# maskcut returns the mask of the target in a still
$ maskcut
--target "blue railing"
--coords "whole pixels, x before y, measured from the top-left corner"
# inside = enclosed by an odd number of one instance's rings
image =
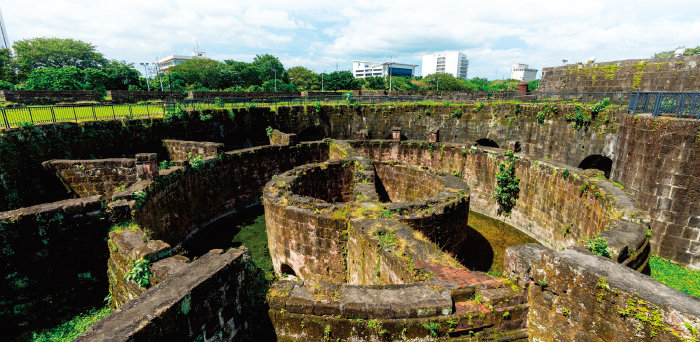
[[[631,94],[629,103],[628,112],[634,114],[650,114],[654,117],[663,116],[672,116],[678,118],[693,118],[700,121],[700,92],[639,92]]]

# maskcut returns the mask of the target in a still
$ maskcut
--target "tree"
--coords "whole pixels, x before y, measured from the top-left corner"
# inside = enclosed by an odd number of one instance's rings
[[[491,91],[491,87],[490,83],[487,79],[475,77],[467,81],[466,80],[466,84],[467,90],[472,91]]]
[[[366,89],[373,90],[383,90],[387,88],[388,87],[385,83],[384,81],[384,77],[376,76],[374,77],[365,77],[364,80]]]
[[[269,80],[273,80],[276,78],[285,82],[289,82],[289,77],[285,74],[283,65],[278,58],[268,54],[263,55],[256,55],[252,64],[260,69],[261,73],[261,80],[264,82]]]
[[[83,89],[82,81],[83,77],[81,70],[75,67],[65,67],[61,68],[41,68],[33,70],[27,77],[25,88],[29,90],[76,90]]]
[[[81,89],[90,90],[95,90],[99,91],[103,93],[106,91],[106,87],[109,82],[109,76],[103,71],[99,69],[94,69],[86,69],[82,71],[83,81],[80,85]]]
[[[401,77],[393,76],[390,81],[387,76],[384,81],[385,85],[385,89],[388,89],[390,86],[393,91],[417,90],[420,88],[412,82],[410,77]]]
[[[12,67],[11,53],[9,49],[0,49],[0,82],[10,83],[14,83],[16,80],[16,75]]]
[[[434,74],[429,74],[423,78],[423,82],[427,85],[428,89],[434,90],[449,91],[463,91],[467,89],[465,82],[461,79],[457,78],[450,74],[444,73],[436,73]]]
[[[262,85],[263,81],[261,68],[251,63],[242,62],[231,60],[225,60],[226,68],[230,74],[231,78],[229,82],[229,87],[236,87],[247,88],[253,85]]]
[[[521,81],[513,79],[509,79],[507,80],[496,80],[492,81],[490,85],[491,91],[516,91],[517,89],[517,84]]]
[[[133,66],[133,64],[122,61],[111,60],[101,70],[106,74],[108,78],[105,84],[105,88],[108,90],[128,90],[130,85],[139,86],[140,82],[139,83],[140,74]]]
[[[291,83],[299,90],[303,91],[314,90],[320,89],[320,83],[319,81],[312,71],[308,69],[301,66],[297,66],[287,70]]]
[[[329,74],[324,74],[324,88],[331,91],[338,90],[360,90],[362,83],[362,81],[354,78],[352,72],[348,71],[337,71]]]
[[[40,68],[51,68],[74,67],[79,69],[96,68],[102,67],[106,62],[104,56],[100,53],[96,51],[96,47],[89,43],[71,39],[49,38],[35,38],[16,41],[13,46],[16,57],[14,63],[19,75],[22,79],[33,70]]]
[[[228,87],[224,83],[221,75],[224,70],[224,64],[215,60],[206,58],[197,58],[188,60],[181,64],[173,66],[168,70],[172,73],[176,73],[180,74],[189,88],[194,89],[199,89],[203,88],[212,89],[222,89]]]
[[[265,91],[280,91],[278,92],[287,91],[295,91],[296,87],[292,84],[287,84],[283,82],[280,80],[274,81],[276,80],[268,80],[262,85],[262,89]]]
[[[537,91],[539,87],[540,79],[536,79],[528,82],[528,91]]]

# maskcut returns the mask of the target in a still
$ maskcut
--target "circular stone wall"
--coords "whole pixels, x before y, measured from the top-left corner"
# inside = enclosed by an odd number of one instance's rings
[[[295,274],[303,279],[341,283],[348,282],[352,262],[348,258],[348,221],[363,219],[388,219],[405,224],[427,240],[442,246],[449,252],[454,252],[465,243],[464,239],[469,207],[469,198],[465,184],[453,176],[435,174],[418,168],[392,163],[372,165],[367,159],[346,159],[302,166],[277,176],[266,185],[264,192],[264,201],[270,251],[277,274]],[[411,282],[412,274],[402,276],[394,276],[378,281],[382,283],[392,283],[389,278],[394,279],[398,283]],[[381,197],[399,202],[383,203]],[[366,277],[356,276],[355,280]]]

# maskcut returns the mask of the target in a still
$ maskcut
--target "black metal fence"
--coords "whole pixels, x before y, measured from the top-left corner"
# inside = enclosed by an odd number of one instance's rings
[[[635,114],[652,114],[653,117],[664,116],[673,116],[679,118],[693,118],[700,121],[700,93],[676,92],[639,92],[632,94],[629,103],[628,112]]]

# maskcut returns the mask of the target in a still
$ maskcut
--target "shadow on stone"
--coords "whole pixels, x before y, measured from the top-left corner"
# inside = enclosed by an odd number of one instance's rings
[[[493,263],[494,252],[490,243],[482,234],[470,226],[467,226],[467,237],[459,255],[456,255],[457,259],[466,267],[470,270],[486,272],[490,269]]]

